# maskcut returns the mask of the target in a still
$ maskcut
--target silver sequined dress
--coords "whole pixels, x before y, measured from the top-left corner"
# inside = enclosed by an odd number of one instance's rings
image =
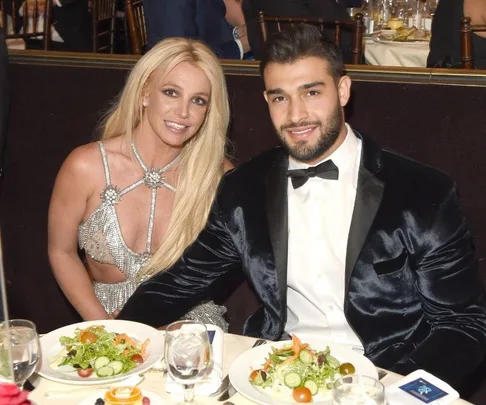
[[[111,182],[106,152],[102,143],[98,141],[104,167],[106,186],[101,192],[102,203],[90,216],[87,220],[80,224],[78,230],[78,236],[79,246],[94,260],[104,264],[111,264],[117,266],[126,277],[126,281],[109,284],[94,281],[94,293],[109,314],[122,307],[137,288],[137,274],[151,258],[151,246],[157,188],[163,186],[175,191],[173,187],[165,181],[163,173],[176,163],[177,158],[162,169],[148,169],[141,159],[133,143],[132,149],[145,174],[144,178],[121,190]],[[144,185],[152,189],[152,196],[146,250],[142,253],[136,253],[127,246],[122,235],[115,207],[121,201],[123,196],[140,185]],[[223,316],[226,311],[226,307],[217,305],[210,301],[194,307],[184,318],[217,325],[226,331],[228,325]]]

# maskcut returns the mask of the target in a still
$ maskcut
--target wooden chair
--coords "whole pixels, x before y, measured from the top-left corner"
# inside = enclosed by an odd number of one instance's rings
[[[486,24],[482,25],[471,25],[471,17],[463,17],[461,20],[461,55],[462,67],[465,69],[473,69],[473,53],[472,46],[473,32],[478,31],[486,31]]]
[[[302,18],[267,16],[260,10],[258,17],[258,24],[259,24],[263,42],[266,42],[269,34],[268,23],[275,23],[278,32],[282,31],[282,25],[288,25],[292,26],[303,23],[319,26],[320,30],[323,31],[327,28],[334,27],[334,41],[337,46],[341,46],[341,31],[342,27],[352,30],[352,64],[362,64],[363,48],[363,37],[364,31],[363,16],[360,12],[354,16],[354,20],[327,20],[320,18]]]
[[[116,18],[116,0],[93,0],[91,9],[92,17],[93,52],[98,53],[114,53],[115,22]]]
[[[26,0],[21,2],[14,0],[0,0],[0,26],[4,28],[5,35],[6,39],[22,39],[26,42],[33,39],[41,41],[42,50],[50,50],[51,44],[52,0]]]
[[[147,41],[147,34],[144,15],[143,0],[126,0],[125,9],[127,24],[127,30],[129,34],[130,41],[130,49],[132,54],[142,55],[146,49]]]

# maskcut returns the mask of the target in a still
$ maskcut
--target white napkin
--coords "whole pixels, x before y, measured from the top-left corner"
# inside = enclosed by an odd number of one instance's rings
[[[450,385],[424,370],[416,370],[400,380],[386,387],[386,395],[388,405],[422,405],[426,404],[435,405],[447,405],[459,398],[459,394]]]
[[[206,324],[208,332],[214,332],[214,337],[212,343],[213,366],[210,374],[207,376],[200,382],[195,385],[194,394],[198,396],[207,396],[217,391],[222,382],[223,350],[224,332],[217,326],[209,324]],[[166,392],[171,393],[183,393],[183,389],[182,385],[174,381],[169,374],[167,374],[165,388]]]

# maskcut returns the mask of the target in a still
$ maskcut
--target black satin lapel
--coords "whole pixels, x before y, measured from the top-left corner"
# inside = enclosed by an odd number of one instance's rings
[[[372,174],[365,168],[362,165],[359,170],[358,183],[355,204],[348,238],[345,275],[345,296],[347,296],[348,287],[351,274],[358,258],[375,217],[383,197],[384,187],[384,183]]]
[[[266,174],[265,181],[266,188],[265,195],[266,213],[271,241],[274,255],[279,287],[280,302],[282,311],[282,317],[285,321],[286,315],[286,296],[287,274],[288,238],[288,208],[287,190],[288,180],[285,173],[288,167],[288,157],[282,150],[282,154],[276,159],[275,163]]]

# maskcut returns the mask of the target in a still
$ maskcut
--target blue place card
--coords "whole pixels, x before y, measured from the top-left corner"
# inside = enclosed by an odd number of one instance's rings
[[[409,394],[425,403],[429,403],[433,401],[448,395],[448,393],[444,391],[422,378],[417,379],[398,387]]]

